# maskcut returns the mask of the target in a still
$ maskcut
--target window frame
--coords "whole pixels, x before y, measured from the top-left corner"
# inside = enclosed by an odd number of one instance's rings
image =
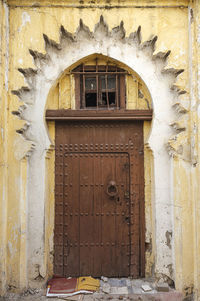
[[[86,65],[82,64],[77,67],[70,73],[74,74],[75,82],[75,105],[76,109],[87,110],[117,110],[126,108],[126,91],[125,76],[127,73],[125,70],[115,65],[107,65],[109,64],[101,65]],[[116,95],[115,100],[115,105],[109,105],[109,96],[108,98],[109,89],[103,89],[99,87],[100,77],[103,75],[107,76],[114,75],[116,79],[116,84],[115,91]],[[93,78],[96,77],[96,90],[94,90],[96,94],[97,101],[96,102],[96,106],[86,106],[85,99],[85,95],[86,91],[85,86],[85,78],[89,77]],[[107,93],[106,94],[106,99],[107,105],[99,105],[99,94],[103,92]],[[102,92],[102,90],[106,90],[104,91]],[[105,80],[106,83],[106,77]]]

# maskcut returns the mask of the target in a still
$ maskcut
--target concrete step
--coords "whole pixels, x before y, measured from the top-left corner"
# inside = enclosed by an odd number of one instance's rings
[[[181,293],[174,290],[170,290],[169,292],[164,292],[136,294],[119,295],[113,294],[106,294],[96,293],[89,295],[77,295],[72,297],[64,298],[47,298],[46,296],[38,294],[25,296],[21,296],[16,294],[10,294],[4,297],[0,297],[0,301],[54,301],[61,301],[64,299],[70,301],[122,301],[126,301],[124,300],[131,301],[181,301],[183,300],[182,295]]]
[[[96,293],[92,295],[83,295],[85,296],[81,299],[84,301],[93,301],[93,300],[97,301],[101,301],[105,300],[112,301],[126,300],[133,301],[182,301],[183,299],[182,295],[180,292],[173,290],[168,291],[170,292],[163,292],[136,294],[120,295],[104,294],[100,294]]]

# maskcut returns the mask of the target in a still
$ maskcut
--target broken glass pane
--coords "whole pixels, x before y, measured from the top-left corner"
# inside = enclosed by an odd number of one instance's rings
[[[96,90],[96,77],[87,78],[89,77],[85,78],[85,86],[86,90]]]
[[[107,89],[115,89],[116,87],[116,77],[114,76],[108,75],[107,78]],[[106,76],[100,76],[101,86],[102,90],[105,90],[106,88]]]

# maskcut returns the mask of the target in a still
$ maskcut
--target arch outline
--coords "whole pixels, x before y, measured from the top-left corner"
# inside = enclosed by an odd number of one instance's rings
[[[123,21],[110,31],[102,16],[92,32],[81,20],[75,34],[69,33],[62,25],[60,29],[60,40],[59,44],[44,35],[46,54],[40,53],[34,50],[28,50],[33,58],[36,68],[18,69],[24,76],[28,86],[12,91],[24,103],[14,114],[26,121],[24,128],[17,130],[23,137],[30,148],[26,152],[29,166],[28,183],[28,236],[33,240],[29,243],[28,272],[30,279],[35,279],[39,274],[45,277],[47,273],[44,259],[45,247],[44,239],[45,193],[45,156],[51,145],[45,125],[45,107],[49,91],[56,81],[67,68],[83,58],[95,53],[107,56],[124,64],[137,73],[148,88],[152,98],[154,113],[151,133],[149,137],[148,144],[153,153],[154,161],[154,211],[156,256],[155,273],[174,279],[174,270],[168,267],[174,267],[174,257],[173,242],[171,248],[165,244],[167,231],[173,234],[173,192],[171,184],[172,176],[172,155],[182,154],[179,145],[174,146],[174,141],[178,141],[178,136],[187,128],[177,121],[178,115],[183,115],[188,112],[177,99],[179,95],[185,93],[174,84],[177,77],[184,69],[166,69],[167,59],[171,51],[155,53],[156,36],[141,44],[141,27],[126,37]],[[38,177],[38,165],[40,169],[40,177]]]

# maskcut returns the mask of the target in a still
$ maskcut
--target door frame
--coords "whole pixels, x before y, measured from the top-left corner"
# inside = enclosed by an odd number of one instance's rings
[[[78,121],[85,120],[89,121],[96,120],[116,120],[139,121],[152,120],[152,110],[123,110],[113,111],[109,110],[105,111],[83,110],[61,110],[46,110],[46,120],[61,121],[77,120]],[[139,277],[145,277],[145,214],[144,183],[143,188],[140,192],[139,209],[139,228],[140,226],[139,233]],[[144,180],[144,156],[143,158],[143,170],[142,168],[143,176]],[[144,143],[141,150],[138,150],[144,154]],[[131,270],[130,275],[131,277]],[[131,180],[131,174],[130,177]]]

